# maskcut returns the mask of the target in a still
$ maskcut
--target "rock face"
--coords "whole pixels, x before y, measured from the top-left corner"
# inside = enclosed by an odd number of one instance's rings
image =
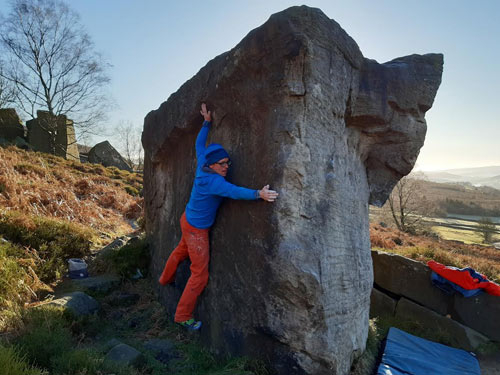
[[[210,282],[199,301],[195,316],[203,321],[202,340],[221,353],[245,354],[270,360],[280,374],[347,374],[353,359],[364,350],[367,336],[370,296],[373,280],[368,221],[368,203],[382,205],[398,180],[412,169],[426,133],[425,113],[431,106],[441,80],[443,58],[441,54],[413,55],[381,64],[363,57],[357,45],[336,22],[326,17],[320,10],[303,6],[290,8],[274,15],[262,26],[252,31],[233,49],[212,60],[156,110],[146,116],[144,127],[146,225],[153,252],[152,273],[158,277],[168,256],[180,239],[179,219],[189,198],[196,166],[194,143],[202,121],[199,112],[200,101],[205,101],[216,114],[208,141],[224,144],[234,164],[228,180],[238,185],[259,188],[268,183],[281,194],[277,203],[230,201],[223,204],[211,232]],[[164,287],[159,290],[161,299],[173,313],[180,293],[178,288]],[[185,282],[189,273],[186,264],[177,275],[176,286]]]
[[[9,108],[2,108],[0,111],[0,138],[4,138],[9,141],[14,141],[17,137],[24,138],[24,128],[18,115],[15,109]]]
[[[131,172],[132,170],[125,160],[120,154],[108,141],[104,141],[95,145],[88,153],[88,161],[91,163],[96,163],[101,164],[106,167],[114,166],[120,169],[129,171]]]

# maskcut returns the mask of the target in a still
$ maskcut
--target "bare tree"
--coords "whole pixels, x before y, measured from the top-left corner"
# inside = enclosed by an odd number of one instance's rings
[[[4,78],[3,78],[2,74],[3,68],[1,60],[0,62],[0,108],[5,108],[9,106],[14,104],[15,96],[15,91],[13,87],[9,81]]]
[[[122,121],[115,127],[115,133],[118,138],[119,146],[121,152],[128,164],[136,170],[143,170],[143,149],[141,141],[141,132],[136,126],[135,128],[131,121]]]
[[[405,176],[397,183],[388,199],[388,204],[393,221],[399,230],[406,232],[414,232],[417,226],[422,220],[422,215],[425,214],[429,206],[422,190],[422,180],[414,177]]]
[[[485,217],[483,217],[478,223],[478,229],[481,234],[483,238],[483,243],[491,243],[493,239],[493,234],[496,233],[496,227],[491,218]]]
[[[98,124],[104,117],[109,101],[104,91],[110,80],[107,73],[108,65],[94,49],[91,39],[80,23],[79,16],[61,0],[13,0],[10,14],[0,23],[0,43],[7,63],[0,75],[14,86],[16,90],[15,102],[18,109],[27,116],[35,118],[37,110],[45,110],[54,115],[65,115],[73,120],[76,128],[80,132],[95,132]],[[50,133],[53,129],[45,129]]]

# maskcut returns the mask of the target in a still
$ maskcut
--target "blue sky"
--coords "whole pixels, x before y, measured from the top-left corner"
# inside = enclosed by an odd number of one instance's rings
[[[113,128],[119,121],[129,120],[141,129],[144,117],[150,110],[155,109],[211,59],[235,46],[248,32],[266,21],[270,15],[291,6],[304,4],[322,9],[327,16],[336,20],[358,44],[364,56],[382,62],[410,54],[436,52],[443,53],[445,61],[443,79],[432,109],[427,113],[428,133],[417,163],[420,169],[428,170],[495,165],[500,165],[500,124],[498,90],[500,86],[500,1],[426,0],[415,1],[377,0],[340,0],[296,2],[281,0],[226,1],[114,0],[72,0],[67,3],[80,14],[82,22],[93,39],[97,48],[113,66],[110,71],[112,78],[111,92],[117,105],[117,109],[109,113],[108,129]],[[6,14],[9,8],[7,0],[0,0],[0,12]]]

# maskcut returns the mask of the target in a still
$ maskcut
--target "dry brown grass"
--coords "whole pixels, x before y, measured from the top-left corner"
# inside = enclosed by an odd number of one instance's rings
[[[28,152],[13,147],[5,148],[0,148],[0,210],[9,211],[18,211],[28,214],[58,218],[85,225],[101,232],[123,233],[132,230],[127,220],[138,218],[142,210],[142,199],[137,196],[130,195],[127,191],[140,190],[142,180],[141,176],[112,168],[106,168],[100,165],[84,164],[65,160],[56,156],[35,152]]]
[[[370,237],[373,248],[402,255],[419,261],[426,262],[429,260],[434,260],[445,265],[459,267],[459,268],[470,267],[483,274],[496,283],[500,283],[500,251],[492,246],[471,245],[462,243],[457,241],[451,241],[422,236],[410,235],[394,229],[388,228],[384,228],[379,225],[370,224]]]

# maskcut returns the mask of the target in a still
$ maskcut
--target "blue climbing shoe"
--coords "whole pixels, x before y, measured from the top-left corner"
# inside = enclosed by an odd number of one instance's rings
[[[178,324],[190,331],[197,331],[201,328],[202,324],[202,322],[200,321],[195,321],[193,318],[183,322],[178,322]]]

